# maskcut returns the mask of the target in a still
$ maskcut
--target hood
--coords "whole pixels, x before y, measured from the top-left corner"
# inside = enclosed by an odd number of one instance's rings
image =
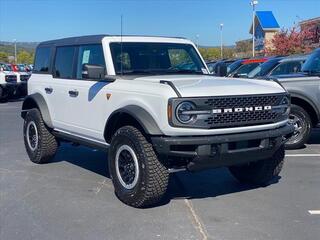
[[[266,94],[279,93],[284,92],[284,89],[277,83],[273,81],[248,79],[229,78],[200,75],[161,75],[159,76],[154,76],[137,78],[137,80],[144,81],[152,81],[159,82],[160,80],[164,80],[171,81],[180,93],[182,97],[215,96],[243,95]]]

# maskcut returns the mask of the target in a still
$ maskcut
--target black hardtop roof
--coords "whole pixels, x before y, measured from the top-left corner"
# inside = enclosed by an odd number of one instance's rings
[[[119,37],[120,35],[115,35],[102,34],[98,35],[93,35],[83,36],[64,38],[60,39],[52,40],[42,42],[37,46],[59,46],[68,45],[87,44],[92,44],[101,43],[101,42],[103,38],[108,36],[112,36],[116,37],[117,36]],[[153,36],[133,35],[123,35],[123,37],[161,37],[159,36]],[[185,38],[179,37],[167,37],[163,36],[163,37],[168,38],[176,38],[183,39]]]
[[[89,36],[84,36],[74,37],[64,38],[60,39],[52,40],[42,42],[37,46],[49,46],[53,45],[55,46],[81,44],[88,44],[101,43],[102,39],[106,36],[109,36],[107,35],[87,35]]]

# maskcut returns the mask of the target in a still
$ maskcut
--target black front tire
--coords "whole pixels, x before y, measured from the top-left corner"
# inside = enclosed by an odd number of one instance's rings
[[[0,102],[7,102],[8,100],[8,96],[6,92],[3,87],[0,86]]]
[[[40,111],[37,109],[32,109],[27,112],[24,121],[24,141],[27,153],[31,161],[38,164],[46,163],[52,160],[56,153],[58,147],[58,143],[55,137],[51,133],[45,124],[42,118]],[[27,131],[29,131],[28,126],[33,127],[33,132],[37,131],[37,143],[34,143],[34,146],[30,143],[33,139]],[[28,137],[30,137],[29,139],[28,141]]]
[[[308,140],[311,134],[312,124],[312,122],[309,114],[301,107],[297,105],[292,105],[291,108],[290,116],[289,118],[291,122],[295,127],[295,131],[292,137],[287,141],[285,145],[286,149],[295,149],[302,148],[304,145]]]
[[[112,139],[108,156],[109,166],[109,170],[114,186],[117,197],[123,202],[128,205],[139,208],[151,206],[158,203],[162,198],[167,190],[169,175],[168,171],[163,164],[159,161],[157,156],[153,149],[152,145],[148,142],[144,135],[136,128],[131,126],[126,126],[117,130]],[[131,148],[136,156],[138,164],[138,177],[137,181],[133,187],[129,189],[122,184],[123,180],[119,177],[119,170],[117,174],[116,163],[117,154],[123,146]]]
[[[261,160],[243,165],[228,167],[231,173],[239,182],[262,186],[267,186],[274,178],[278,176],[282,169],[284,163],[284,159],[285,153],[284,146],[281,146],[275,153],[272,158]]]

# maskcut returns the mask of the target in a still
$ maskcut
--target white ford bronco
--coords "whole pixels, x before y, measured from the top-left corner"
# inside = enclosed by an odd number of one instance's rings
[[[166,192],[170,172],[185,170],[193,171],[227,166],[238,181],[259,185],[267,185],[281,170],[284,158],[284,143],[293,131],[293,126],[288,124],[288,114],[290,110],[290,96],[277,82],[260,80],[229,79],[210,75],[206,66],[197,49],[192,42],[181,38],[97,35],[62,39],[44,42],[37,47],[33,74],[28,82],[28,95],[22,106],[22,116],[24,120],[24,137],[26,149],[31,161],[44,164],[54,157],[60,142],[66,141],[108,151],[108,164],[116,195],[122,202],[135,207],[143,207],[156,204]]]

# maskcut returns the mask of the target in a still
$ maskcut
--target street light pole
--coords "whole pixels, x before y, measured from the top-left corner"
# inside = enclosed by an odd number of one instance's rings
[[[224,24],[222,22],[220,25],[220,46],[221,50],[220,48],[221,54],[221,59],[223,59],[223,28]]]
[[[13,40],[14,44],[14,59],[16,65],[17,63],[17,50],[16,43],[16,39]]]
[[[197,34],[196,37],[196,47],[199,48],[199,34]]]
[[[254,58],[255,56],[255,7],[258,3],[258,1],[256,0],[251,0],[250,5],[252,6],[253,10],[253,15],[252,24],[253,28],[252,33],[252,54]]]

